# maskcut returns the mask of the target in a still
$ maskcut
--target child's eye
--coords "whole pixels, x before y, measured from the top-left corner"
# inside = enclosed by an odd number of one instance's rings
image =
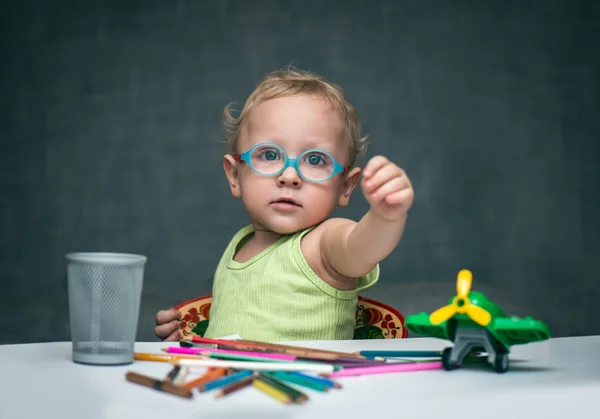
[[[306,158],[306,162],[312,165],[317,165],[322,164],[326,161],[325,160],[322,155],[315,153],[311,153],[313,154],[309,154]]]
[[[276,151],[278,150],[270,149],[264,149],[266,150],[262,150],[261,154],[264,159],[270,161],[271,161],[275,160],[279,158],[279,153]]]

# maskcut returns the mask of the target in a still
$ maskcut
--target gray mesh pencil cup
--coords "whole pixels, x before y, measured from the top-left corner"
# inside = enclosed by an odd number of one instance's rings
[[[115,365],[133,363],[134,347],[137,330],[145,266],[147,258],[141,255],[117,253],[70,253],[66,255],[67,263],[68,298],[69,304],[72,347],[72,358],[74,362],[88,364]]]

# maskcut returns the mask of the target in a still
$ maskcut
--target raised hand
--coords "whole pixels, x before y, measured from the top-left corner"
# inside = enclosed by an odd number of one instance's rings
[[[365,197],[371,205],[372,210],[388,221],[395,221],[403,218],[413,204],[414,196],[414,192],[409,178],[403,170],[383,156],[375,156],[368,162],[363,171],[363,177],[361,183],[362,189]]]

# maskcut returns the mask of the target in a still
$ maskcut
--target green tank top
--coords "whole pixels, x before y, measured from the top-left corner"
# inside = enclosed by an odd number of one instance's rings
[[[249,225],[238,231],[227,246],[215,272],[208,326],[204,336],[212,338],[238,334],[244,339],[263,341],[336,340],[353,338],[358,294],[376,283],[379,277],[379,265],[359,279],[357,288],[353,290],[338,290],[321,280],[309,266],[301,251],[300,240],[314,227],[283,237],[246,262],[240,263],[233,260],[236,251],[254,232],[253,226]]]

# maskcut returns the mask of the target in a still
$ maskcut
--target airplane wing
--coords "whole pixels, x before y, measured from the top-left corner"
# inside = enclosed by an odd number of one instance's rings
[[[516,316],[500,318],[494,319],[493,324],[488,325],[488,330],[499,340],[508,346],[531,343],[532,342],[545,340],[550,338],[550,330],[546,324],[531,317],[520,318]]]
[[[408,330],[416,334],[429,337],[451,340],[446,321],[438,325],[435,325],[430,322],[428,313],[422,312],[418,314],[408,315],[405,319],[405,324]]]

